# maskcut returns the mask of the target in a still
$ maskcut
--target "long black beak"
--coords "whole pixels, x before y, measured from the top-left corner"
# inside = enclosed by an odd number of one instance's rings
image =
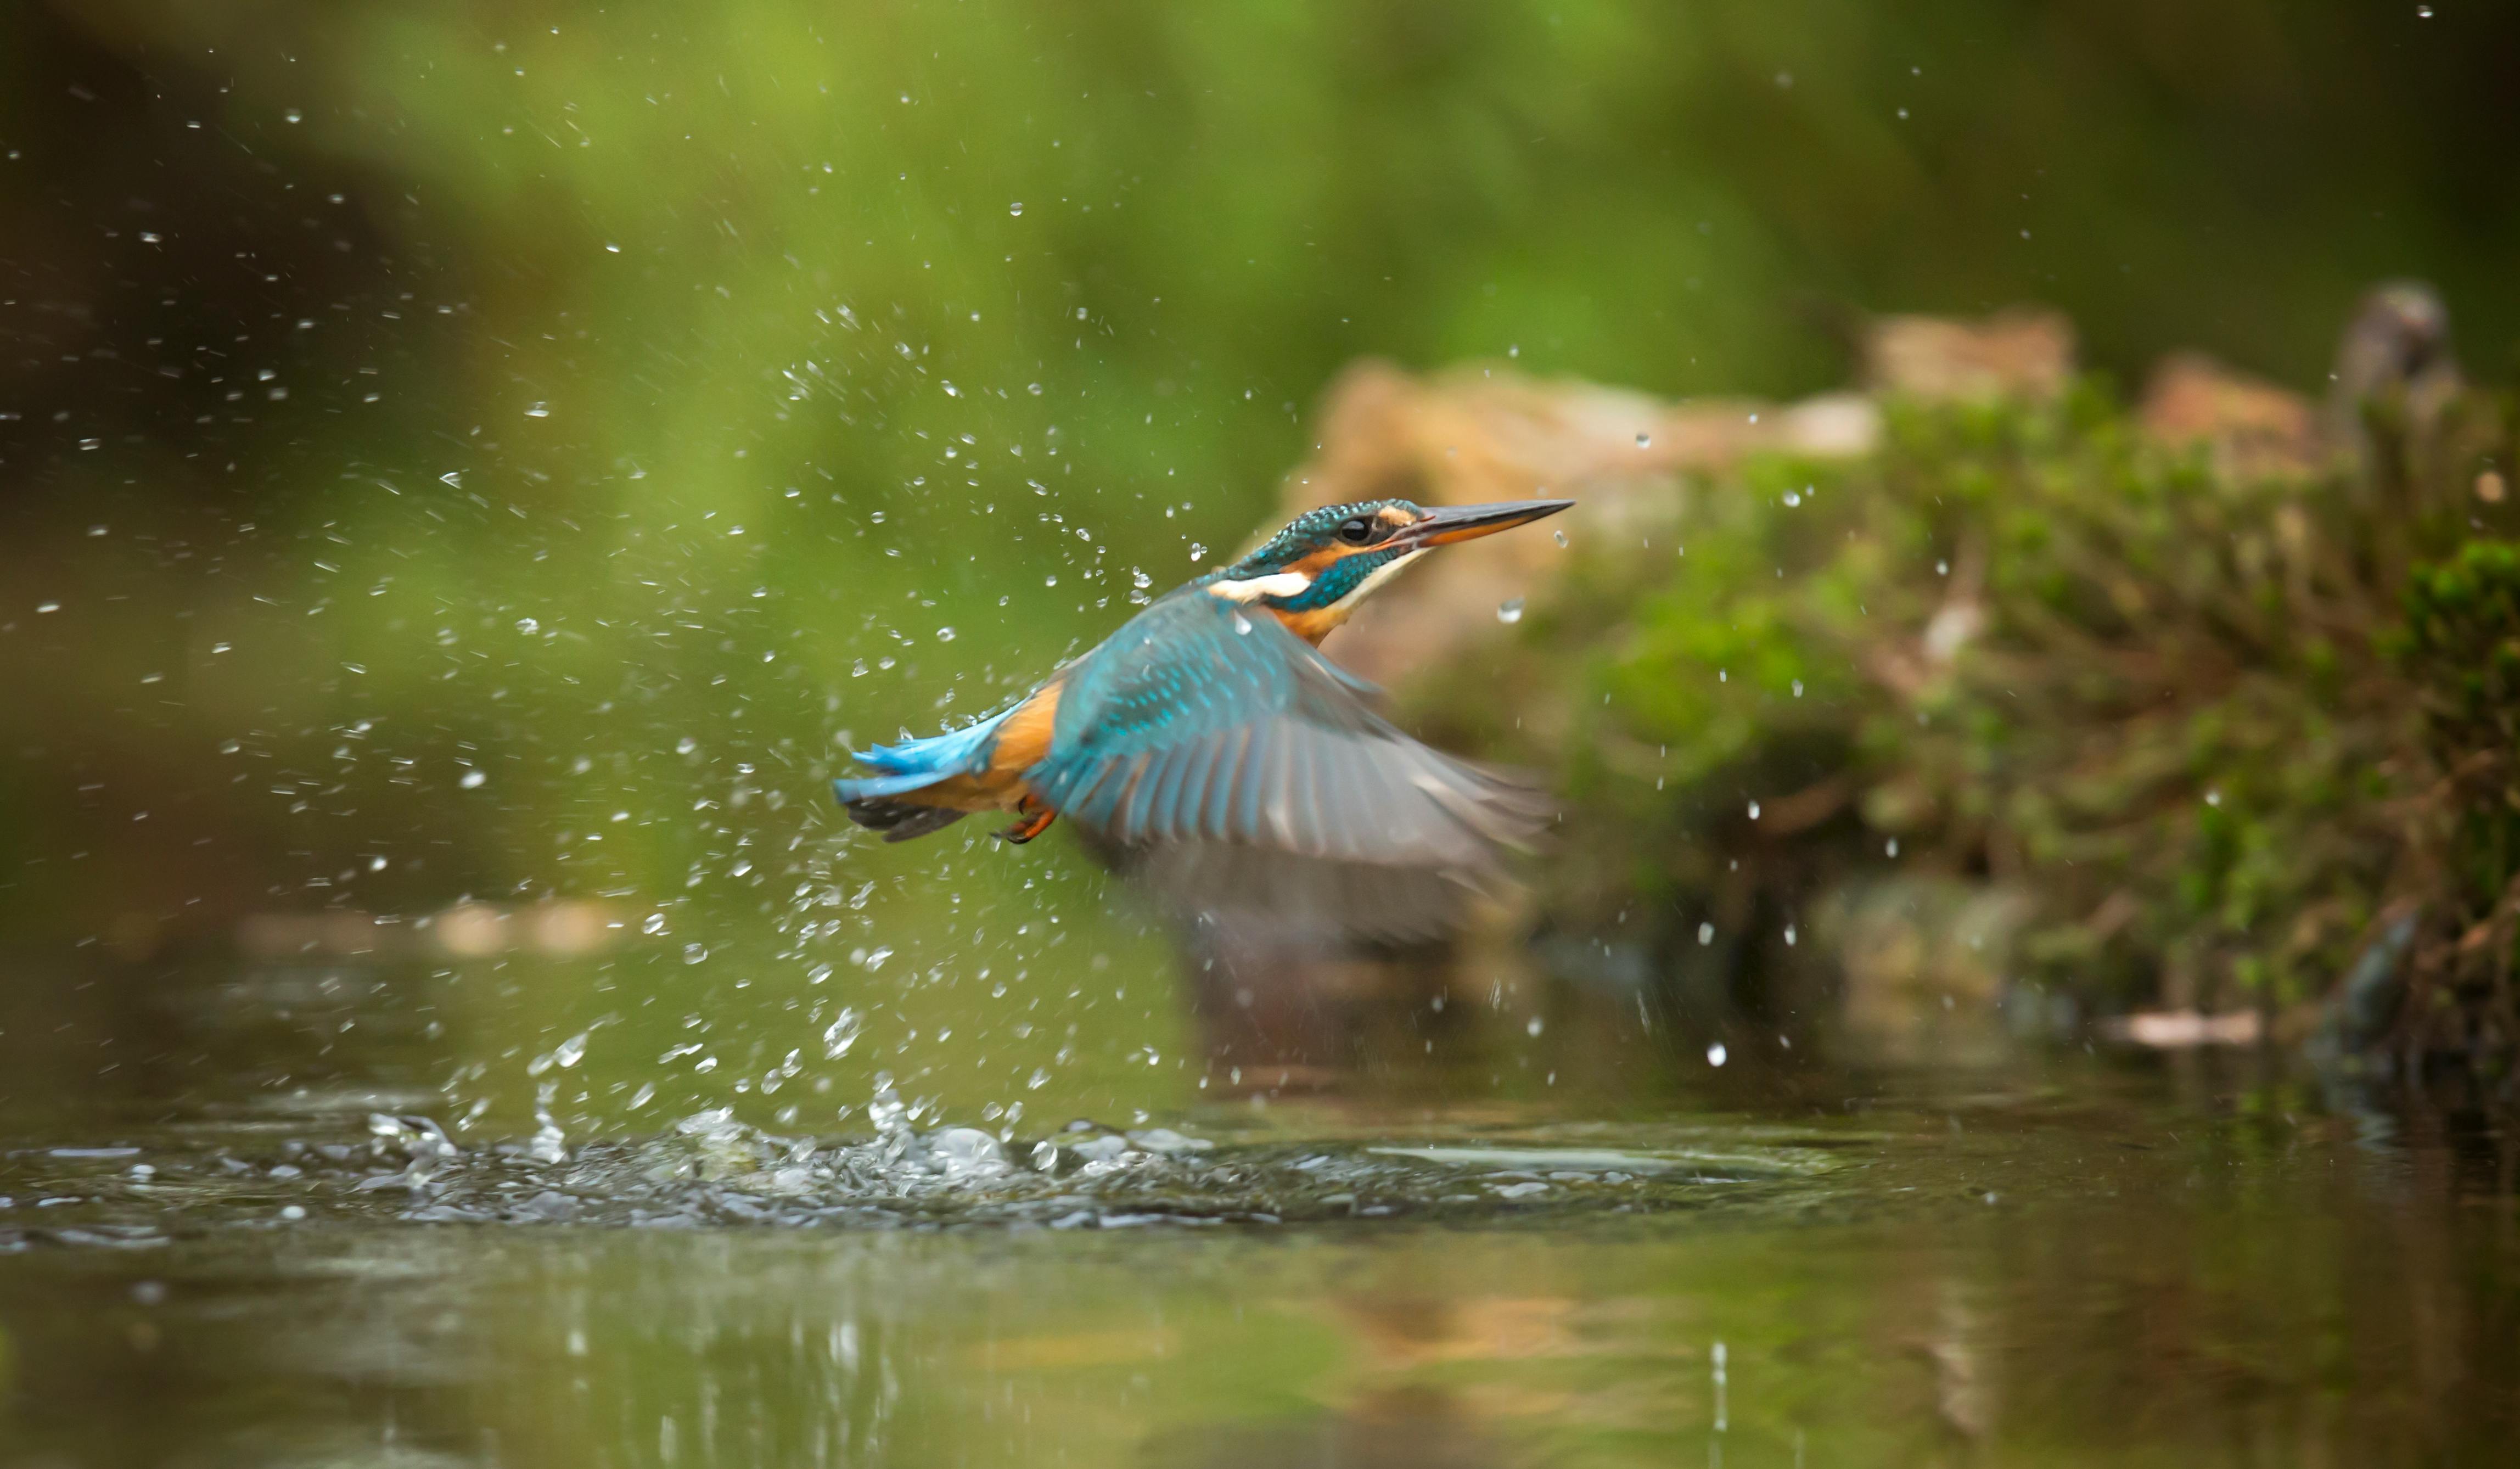
[[[1392,542],[1418,547],[1430,547],[1475,538],[1521,526],[1567,509],[1576,502],[1565,499],[1545,499],[1462,506],[1433,507],[1425,518],[1394,533]]]

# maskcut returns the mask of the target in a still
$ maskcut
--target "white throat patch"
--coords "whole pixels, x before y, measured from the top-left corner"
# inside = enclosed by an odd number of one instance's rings
[[[1247,604],[1264,596],[1288,598],[1296,596],[1311,588],[1311,578],[1298,572],[1285,572],[1253,578],[1240,580],[1228,579],[1212,583],[1205,589],[1212,595],[1239,604]]]
[[[1342,605],[1351,608],[1361,603],[1382,584],[1415,560],[1425,553],[1425,547],[1406,553],[1375,569],[1342,601]]]

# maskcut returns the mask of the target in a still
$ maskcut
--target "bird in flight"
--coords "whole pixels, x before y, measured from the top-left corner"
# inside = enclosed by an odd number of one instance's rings
[[[957,731],[857,753],[870,773],[833,782],[849,818],[894,842],[930,834],[975,811],[1006,810],[1017,817],[999,837],[1027,843],[1064,815],[1103,861],[1148,888],[1178,918],[1393,941],[1436,937],[1456,926],[1466,898],[1492,886],[1510,850],[1530,846],[1554,815],[1547,797],[1518,778],[1458,760],[1412,738],[1375,712],[1376,688],[1325,659],[1317,646],[1390,577],[1432,549],[1527,524],[1568,508],[1567,499],[1429,508],[1394,497],[1307,511],[1243,559],[1171,591],[1001,712]]]

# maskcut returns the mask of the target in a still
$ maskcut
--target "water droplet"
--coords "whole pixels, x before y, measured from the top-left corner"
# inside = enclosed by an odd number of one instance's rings
[[[548,1164],[566,1162],[565,1134],[549,1110],[558,1090],[554,1082],[544,1082],[539,1086],[536,1113],[538,1127],[528,1146],[529,1155],[538,1161]]]
[[[466,790],[478,789],[486,780],[485,772],[477,769],[466,771],[459,781],[459,787]]]
[[[1637,446],[1641,448],[1650,447],[1652,441],[1649,433],[1640,432],[1635,436]]]
[[[1943,560],[1937,560],[1936,565],[1937,575],[1948,575],[1950,570],[1948,562]]]
[[[1894,836],[1887,840],[1885,846],[1885,852],[1887,856],[1895,858],[1899,855],[1900,844],[1898,839]]]
[[[2209,789],[2203,797],[2209,806],[2219,807],[2223,800],[2222,795],[2218,789]]]
[[[1798,931],[1796,926],[1788,923],[1783,930],[1783,940],[1787,946],[1795,946],[1798,939]]]
[[[2428,20],[2433,18],[2435,13],[2434,8],[2429,5],[2418,5],[2415,12],[2418,18]]]
[[[1719,1041],[1710,1044],[1706,1051],[1706,1058],[1710,1066],[1720,1068],[1725,1065],[1729,1057],[1727,1047]]]
[[[1568,538],[1562,530],[1552,531],[1556,544],[1563,548],[1570,544]]]
[[[937,642],[950,642],[955,640],[957,635],[956,630],[950,626],[939,627],[935,635]]]
[[[1521,620],[1525,605],[1525,598],[1515,597],[1507,600],[1499,605],[1496,615],[1500,622],[1509,624],[1516,623]]]
[[[521,633],[530,635],[539,631],[540,625],[537,619],[529,617],[518,619],[517,624],[518,630]]]
[[[1527,1022],[1526,1031],[1528,1035],[1536,1037],[1543,1033],[1545,1027],[1543,1019],[1539,1017],[1534,1017]]]
[[[1760,818],[1761,810],[1760,803],[1754,800],[1747,803],[1747,812],[1749,819],[1755,821]]]
[[[562,1070],[573,1068],[583,1059],[589,1038],[589,1033],[581,1033],[562,1042],[551,1054],[554,1063]]]
[[[1010,203],[1010,214],[1016,217],[1020,217],[1024,209],[1024,205],[1019,201]]]
[[[1788,508],[1798,507],[1802,502],[1802,497],[1799,492],[1788,490],[1782,494],[1783,504]]]
[[[827,1058],[835,1059],[846,1055],[859,1038],[863,1028],[863,1018],[855,1008],[843,1008],[822,1034]]]
[[[1715,926],[1710,922],[1701,922],[1697,931],[1697,938],[1701,946],[1711,945],[1715,935]]]
[[[550,414],[550,409],[547,402],[538,401],[525,408],[525,416],[535,418],[547,418]]]
[[[36,612],[40,615],[47,615],[58,612],[62,605],[58,602],[48,601],[37,605]]]
[[[1238,635],[1247,635],[1252,629],[1252,623],[1238,611],[1233,614],[1233,621]]]
[[[285,111],[284,117],[289,123],[295,124],[302,120],[302,112],[294,107]],[[2422,14],[2429,14],[2427,12],[2418,11]]]

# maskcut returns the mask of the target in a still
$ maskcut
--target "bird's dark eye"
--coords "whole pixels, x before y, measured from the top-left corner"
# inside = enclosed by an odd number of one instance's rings
[[[1353,545],[1367,544],[1372,537],[1375,528],[1373,522],[1367,518],[1359,517],[1349,519],[1340,525],[1336,532],[1340,540]]]

